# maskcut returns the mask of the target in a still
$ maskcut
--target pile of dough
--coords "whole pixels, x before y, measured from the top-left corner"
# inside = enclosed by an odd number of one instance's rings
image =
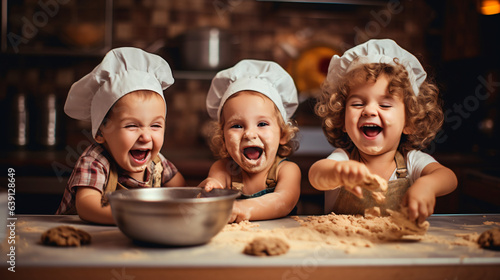
[[[399,227],[399,232],[398,234],[402,236],[407,235],[424,235],[427,231],[430,225],[428,221],[424,221],[423,223],[419,224],[415,221],[410,221],[408,215],[408,208],[403,207],[398,211],[387,209],[387,211],[390,215],[390,220],[391,218],[392,223]]]
[[[284,254],[288,251],[290,247],[288,243],[283,240],[279,238],[273,237],[257,237],[248,244],[244,249],[243,253],[250,255],[259,256],[274,256]]]
[[[338,215],[333,213],[328,215],[307,217],[305,220],[296,219],[301,225],[312,229],[326,236],[334,236],[338,238],[344,238],[359,237],[374,242],[397,240],[407,235],[424,235],[427,231],[430,224],[426,221],[421,224],[417,224],[409,220],[406,208],[402,208],[400,212],[387,209],[389,216],[380,217],[380,207],[375,207],[372,209],[368,209],[365,213],[365,217],[361,215]]]
[[[60,226],[48,230],[42,234],[41,241],[44,245],[61,246],[67,246],[65,247],[74,246],[79,246],[89,244],[91,240],[90,234],[82,230],[69,226]]]

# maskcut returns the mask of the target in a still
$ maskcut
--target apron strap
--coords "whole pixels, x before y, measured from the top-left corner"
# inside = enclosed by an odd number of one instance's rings
[[[162,186],[162,181],[163,167],[161,159],[158,155],[153,159],[154,167],[154,169],[152,175],[152,181],[153,179],[152,186],[153,188],[157,188]]]
[[[243,183],[242,172],[241,168],[231,159],[229,164],[230,168],[231,180],[231,189],[238,190],[236,191],[242,192],[243,187],[244,187]]]
[[[397,178],[406,178],[407,176],[407,171],[406,162],[402,154],[398,151],[397,151],[395,156],[396,166],[397,166],[396,173]]]
[[[277,184],[277,173],[278,165],[282,162],[288,159],[284,158],[281,157],[277,156],[276,156],[275,161],[272,166],[268,174],[266,181],[266,188],[275,188]]]

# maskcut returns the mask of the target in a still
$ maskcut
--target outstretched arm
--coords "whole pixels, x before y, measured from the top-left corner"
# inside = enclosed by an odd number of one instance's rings
[[[283,217],[290,213],[297,203],[300,195],[301,172],[298,166],[294,162],[284,161],[279,167],[277,181],[278,182],[274,192],[266,194],[260,197],[241,200],[237,200],[234,204],[232,214],[229,222],[240,222],[246,220],[262,220],[273,219]]]
[[[323,191],[335,189],[342,186],[354,186],[354,187],[346,189],[358,197],[362,197],[362,190],[361,188],[364,184],[366,178],[372,176],[367,167],[363,164],[359,162],[351,160],[345,161],[339,161],[328,159],[322,159],[312,165],[309,171],[309,180],[312,186],[317,189]]]

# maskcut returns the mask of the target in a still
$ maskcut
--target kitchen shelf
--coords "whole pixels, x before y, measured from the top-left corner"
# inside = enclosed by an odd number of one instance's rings
[[[2,55],[7,56],[20,56],[18,55],[35,57],[36,56],[45,57],[49,56],[56,57],[93,57],[97,58],[102,57],[112,48],[109,47],[105,47],[101,49],[85,50],[78,49],[76,50],[60,48],[52,48],[40,50],[34,49],[23,49],[18,52],[10,51],[1,52]]]
[[[91,6],[87,3],[79,2],[55,3],[49,4],[40,2],[36,4],[17,3],[18,1],[1,0],[1,32],[0,49],[3,54],[22,55],[81,56],[102,56],[112,47],[112,38],[113,0],[98,2]],[[102,17],[83,18],[81,10],[89,9],[89,7],[103,12]],[[102,37],[88,39],[89,35],[89,28],[95,28],[102,27]],[[64,22],[61,18],[68,18],[67,13],[71,13],[70,22]],[[63,31],[72,23],[76,29]],[[68,35],[80,32],[76,40]],[[33,30],[31,34],[23,34],[24,29]],[[38,22],[45,17],[46,21]],[[88,40],[96,40],[94,43]],[[96,29],[92,32],[101,31]],[[96,41],[101,38],[102,42]],[[22,17],[22,25],[20,22]]]

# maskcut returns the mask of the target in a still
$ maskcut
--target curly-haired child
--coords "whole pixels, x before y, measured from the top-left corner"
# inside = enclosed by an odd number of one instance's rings
[[[293,80],[283,68],[273,62],[254,60],[242,60],[233,67],[219,72],[213,79],[207,97],[207,110],[212,119],[216,120],[215,130],[212,137],[211,148],[215,155],[220,158],[211,167],[207,178],[199,186],[208,191],[214,188],[227,188],[236,189],[241,192],[241,197],[234,204],[229,222],[239,222],[245,220],[262,220],[283,217],[291,212],[299,199],[301,175],[299,167],[294,163],[285,159],[296,150],[298,127],[292,124],[289,120],[298,106],[296,89]]]
[[[321,117],[324,132],[329,142],[336,148],[328,158],[320,160],[312,165],[309,172],[310,183],[318,190],[329,190],[325,195],[325,211],[340,214],[363,214],[365,209],[379,205],[381,209],[397,209],[401,206],[407,207],[410,220],[417,220],[421,223],[434,212],[436,197],[451,193],[457,187],[457,179],[453,172],[439,163],[431,156],[421,151],[431,142],[443,123],[443,115],[439,99],[437,87],[426,79],[427,75],[417,58],[391,40],[371,40],[346,51],[341,57],[335,55],[331,60],[322,93],[315,108],[316,114]],[[385,200],[377,199],[368,190],[377,182],[389,181]]]

